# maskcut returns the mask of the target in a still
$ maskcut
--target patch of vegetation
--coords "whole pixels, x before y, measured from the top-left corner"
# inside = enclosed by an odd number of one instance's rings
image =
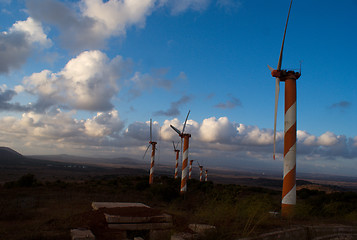
[[[211,182],[200,182],[196,180],[188,180],[188,192],[183,195],[179,193],[180,185],[180,180],[165,176],[155,177],[154,184],[149,185],[147,176],[130,176],[120,177],[113,175],[91,177],[76,182],[72,181],[67,182],[59,179],[53,181],[41,182],[33,174],[26,174],[15,181],[6,183],[0,187],[0,236],[5,239],[19,239],[23,240],[38,239],[69,239],[69,228],[90,227],[86,221],[86,214],[92,214],[91,203],[95,201],[136,202],[141,202],[155,208],[160,209],[172,215],[174,223],[174,231],[188,231],[187,226],[191,223],[198,223],[215,225],[217,230],[204,239],[230,239],[243,236],[254,236],[260,233],[285,226],[303,222],[305,224],[314,223],[318,221],[337,223],[345,222],[352,223],[357,223],[357,193],[349,192],[338,192],[330,194],[315,190],[303,189],[297,192],[298,200],[295,218],[287,220],[282,219],[270,213],[280,211],[281,192],[263,188],[242,186],[231,184],[215,184]]]

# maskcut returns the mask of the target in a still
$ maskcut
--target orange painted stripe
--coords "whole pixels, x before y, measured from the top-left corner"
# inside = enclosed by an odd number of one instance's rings
[[[296,122],[285,132],[284,139],[284,158],[285,156],[293,145],[296,143]]]
[[[296,102],[296,80],[294,79],[286,79],[285,82],[285,114],[289,108]]]
[[[283,188],[282,197],[284,198],[292,189],[296,184],[296,164],[293,169],[286,175],[285,176],[283,180]]]

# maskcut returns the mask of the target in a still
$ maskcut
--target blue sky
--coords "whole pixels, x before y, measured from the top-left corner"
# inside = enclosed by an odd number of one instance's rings
[[[181,127],[189,108],[191,111],[186,130],[192,133],[190,153],[192,157],[210,166],[281,169],[283,142],[283,91],[280,92],[278,119],[278,160],[272,161],[273,123],[275,79],[271,77],[267,64],[276,68],[290,0],[267,1],[259,0],[113,0],[106,1],[96,0],[63,1],[49,0],[0,0],[1,9],[0,58],[0,145],[11,147],[25,154],[68,154],[111,157],[128,156],[140,159],[145,150],[149,136],[149,118],[154,119],[154,136],[159,143],[159,162],[174,163],[171,141],[180,140],[169,124]],[[297,171],[339,174],[356,176],[357,144],[357,102],[355,69],[357,65],[357,16],[357,2],[353,0],[335,1],[312,1],[300,0],[293,3],[284,49],[283,68],[298,70],[302,61],[302,75],[297,82],[297,126],[298,130]]]

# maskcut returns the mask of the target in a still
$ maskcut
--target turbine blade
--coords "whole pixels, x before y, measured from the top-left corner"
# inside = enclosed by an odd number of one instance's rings
[[[151,144],[149,144],[143,156],[143,160],[144,159],[147,152]]]
[[[275,69],[268,65],[268,67],[271,72],[275,70]]]
[[[288,23],[290,12],[292,4],[292,1],[294,0],[291,0],[290,4],[287,18],[284,32],[282,44],[280,53],[278,63],[277,70],[280,71],[281,69],[282,63],[283,51],[285,39]]]
[[[173,147],[176,152],[176,147],[175,146],[174,141],[172,141]]]
[[[174,130],[181,136],[183,134],[179,131],[181,130],[179,130],[172,125],[169,126]]]
[[[152,140],[152,119],[150,119],[150,143]]]
[[[189,110],[186,118],[184,123],[182,133],[184,133],[184,132],[188,118],[189,114],[190,114],[190,110]]]
[[[277,116],[277,112],[279,96],[280,86],[280,79],[278,78],[276,78],[275,95],[275,103],[274,120],[274,138],[273,142],[274,146],[273,155],[274,160],[275,160],[276,144],[276,130]]]

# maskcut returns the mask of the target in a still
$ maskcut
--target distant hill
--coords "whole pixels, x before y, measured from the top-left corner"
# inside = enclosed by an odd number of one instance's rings
[[[61,155],[34,155],[28,156],[26,157],[37,159],[62,162],[79,163],[98,164],[96,165],[107,164],[114,164],[133,165],[141,165],[145,163],[132,158],[122,157],[114,158],[88,157],[76,156],[64,154],[59,154]]]
[[[0,165],[12,165],[21,163],[25,158],[24,156],[12,149],[7,147],[0,147]]]

